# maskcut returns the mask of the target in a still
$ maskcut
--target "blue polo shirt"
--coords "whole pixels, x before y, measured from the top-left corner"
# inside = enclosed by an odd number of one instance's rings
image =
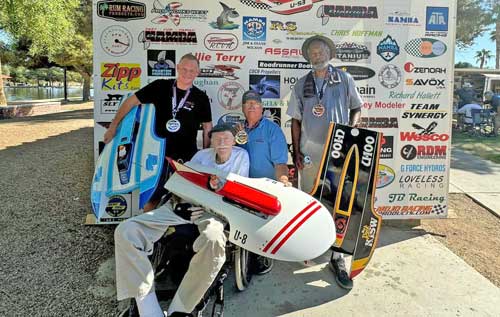
[[[272,179],[276,179],[274,166],[277,164],[287,164],[288,158],[288,150],[286,140],[282,130],[277,124],[263,117],[256,126],[252,128],[244,127],[248,135],[248,142],[245,144],[240,146],[247,150],[250,160],[250,165],[249,176],[252,178],[259,178],[264,177]]]

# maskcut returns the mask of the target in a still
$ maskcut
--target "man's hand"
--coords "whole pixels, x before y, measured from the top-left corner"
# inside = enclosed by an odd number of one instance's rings
[[[295,165],[298,170],[302,170],[304,167],[304,155],[299,151],[294,151],[293,160]]]
[[[279,179],[279,181],[283,183],[285,186],[286,187],[291,187],[292,185],[293,184],[289,181],[288,176],[284,175],[282,175]]]
[[[116,133],[116,127],[110,126],[109,127],[106,131],[104,135],[104,143],[106,144],[110,142],[112,140]]]
[[[205,212],[205,211],[203,208],[199,207],[191,207],[187,209],[191,211],[190,221],[193,222],[202,217]]]
[[[188,221],[189,221],[193,222],[201,217],[204,213],[205,212],[203,208],[194,206],[188,203],[178,203],[173,210],[175,214],[184,219]]]

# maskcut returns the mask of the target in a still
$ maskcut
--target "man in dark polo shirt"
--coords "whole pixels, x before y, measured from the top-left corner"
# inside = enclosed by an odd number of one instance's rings
[[[203,127],[203,148],[210,147],[210,140],[208,134],[212,127],[212,120],[210,103],[207,95],[192,84],[199,73],[199,62],[193,54],[186,54],[180,60],[177,66],[177,79],[158,79],[142,88],[133,95],[126,99],[118,110],[108,129],[104,135],[104,142],[109,143],[114,136],[118,125],[121,121],[133,107],[142,104],[151,103],[155,105],[156,121],[155,131],[158,136],[166,139],[166,156],[185,162],[189,161],[198,150],[196,142],[199,125]],[[143,210],[147,211],[153,209],[164,192],[163,185],[167,178],[163,177],[157,189]]]

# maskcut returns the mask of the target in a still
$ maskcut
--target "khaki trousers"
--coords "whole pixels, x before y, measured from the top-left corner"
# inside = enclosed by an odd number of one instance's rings
[[[171,204],[167,203],[159,208],[135,217],[128,219],[119,225],[115,231],[115,251],[117,296],[118,300],[134,297],[143,297],[154,290],[154,272],[148,257],[153,251],[153,244],[163,236],[169,226],[191,223],[173,213]],[[195,222],[201,235],[194,241],[193,248],[195,254],[169,308],[169,312],[191,312],[200,301],[216,277],[225,261],[225,255],[226,237],[223,231],[224,227],[223,223],[210,215],[206,214]]]

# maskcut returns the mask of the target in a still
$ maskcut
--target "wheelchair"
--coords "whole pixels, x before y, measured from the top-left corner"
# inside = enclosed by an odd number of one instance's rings
[[[155,287],[155,291],[159,301],[167,301],[173,297],[187,270],[192,257],[194,253],[192,246],[199,234],[197,226],[193,224],[185,224],[170,227],[155,244],[150,258],[155,274],[155,285],[163,287]],[[215,317],[222,317],[224,308],[224,282],[231,270],[234,269],[236,289],[242,291],[247,289],[251,281],[252,276],[249,271],[249,265],[250,255],[248,251],[233,244],[228,241],[226,245],[226,261],[212,284],[200,302],[192,312],[192,316],[207,316],[205,313],[211,301],[213,300],[210,316]],[[140,317],[136,304],[135,299],[131,298],[129,307],[120,313],[118,317]],[[226,226],[225,231],[226,235],[229,233]]]

